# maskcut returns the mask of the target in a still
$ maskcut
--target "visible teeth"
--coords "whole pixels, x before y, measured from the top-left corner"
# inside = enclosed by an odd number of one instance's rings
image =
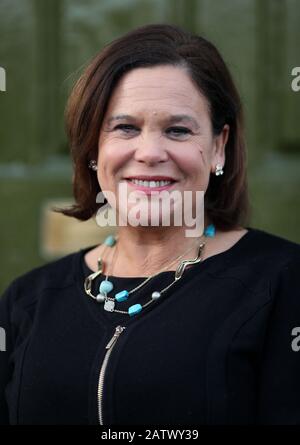
[[[171,184],[171,181],[164,180],[160,181],[147,181],[135,179],[130,179],[130,181],[137,185],[143,186],[146,187],[159,187]]]

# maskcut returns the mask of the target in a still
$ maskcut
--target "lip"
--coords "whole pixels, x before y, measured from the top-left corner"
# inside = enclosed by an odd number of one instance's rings
[[[158,191],[168,190],[172,188],[178,181],[170,177],[164,176],[146,176],[140,175],[138,176],[126,177],[125,180],[130,186],[136,190],[142,191],[147,194],[150,195],[152,191]],[[171,183],[163,186],[152,187],[148,187],[140,185],[135,184],[128,179],[136,179],[141,180],[154,181],[165,180],[172,181]]]
[[[134,179],[150,181],[152,180],[154,181],[165,180],[177,182],[175,181],[177,180],[172,177],[160,175],[155,175],[151,176],[147,175],[138,175],[134,176],[128,176],[123,179],[129,180],[127,179]]]

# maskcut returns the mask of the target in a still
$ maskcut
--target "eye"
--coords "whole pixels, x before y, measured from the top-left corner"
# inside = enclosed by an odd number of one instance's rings
[[[177,127],[171,127],[166,130],[166,133],[170,134],[173,136],[177,137],[184,136],[190,134],[192,134],[192,132],[189,128],[176,126]],[[115,127],[114,126],[114,130],[119,130],[126,134],[130,134],[130,133],[138,131],[138,128],[130,124],[120,124]]]
[[[128,124],[120,124],[115,127],[114,126],[114,130],[118,130],[118,129],[122,131],[127,134],[133,131],[135,131],[138,129],[132,125]]]
[[[172,135],[179,136],[183,136],[188,134],[192,134],[192,132],[189,128],[183,127],[170,127],[170,128],[166,130],[166,132]]]

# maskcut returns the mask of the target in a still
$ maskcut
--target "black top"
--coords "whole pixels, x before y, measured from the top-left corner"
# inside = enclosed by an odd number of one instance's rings
[[[99,410],[105,425],[142,424],[146,425],[255,424],[300,424],[300,296],[298,278],[300,270],[300,245],[248,226],[248,232],[230,249],[210,257],[186,270],[182,278],[156,301],[133,317],[104,311],[103,305],[85,294],[83,287],[84,277],[91,273],[84,261],[84,255],[92,246],[41,266],[15,279],[7,289],[0,301],[0,326],[6,330],[6,351],[0,351],[0,424],[99,424]],[[117,308],[126,310],[132,303],[146,303],[154,290],[160,290],[173,280],[174,272],[166,271],[158,275],[126,302],[117,304]],[[125,288],[130,289],[141,282],[142,278],[113,277],[114,293]],[[126,327],[109,350],[105,348],[118,325]],[[101,277],[93,287],[95,294]]]

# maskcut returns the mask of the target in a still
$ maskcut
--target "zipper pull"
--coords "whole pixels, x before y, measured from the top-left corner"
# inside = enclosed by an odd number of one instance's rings
[[[110,349],[115,343],[122,332],[122,331],[126,328],[119,325],[115,328],[115,332],[113,336],[109,342],[106,346],[106,349]]]

